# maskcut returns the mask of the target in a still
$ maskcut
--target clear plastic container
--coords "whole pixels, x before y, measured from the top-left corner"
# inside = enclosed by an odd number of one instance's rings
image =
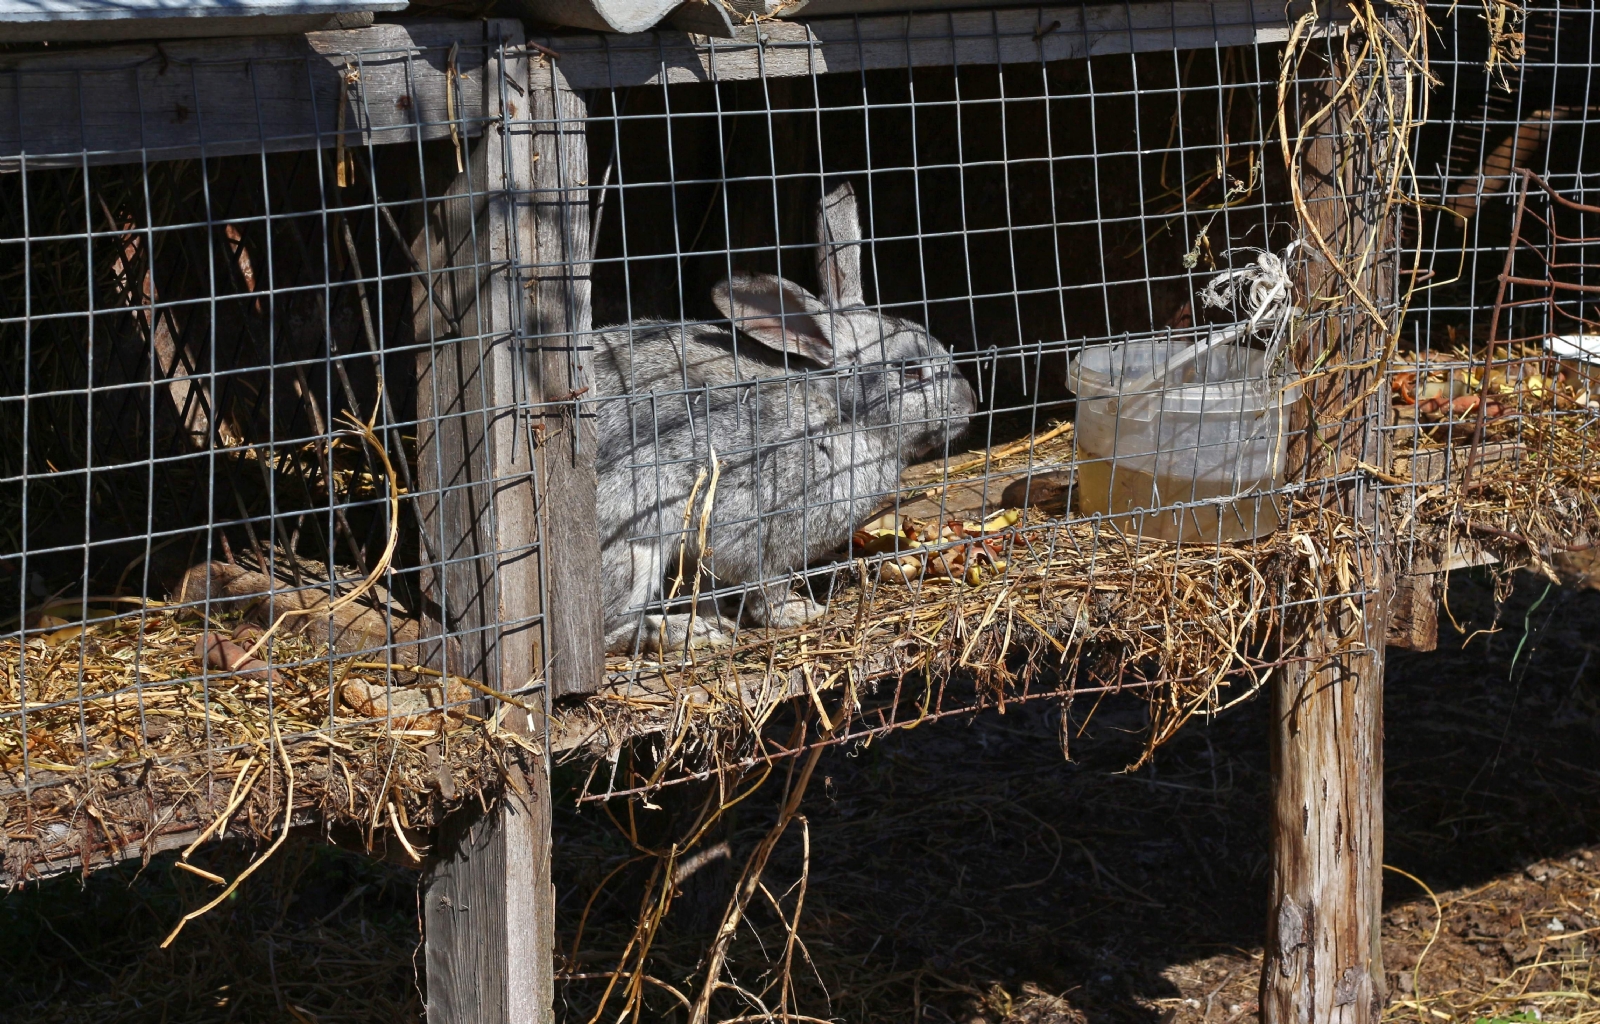
[[[1088,349],[1070,363],[1069,385],[1077,397],[1076,434],[1079,512],[1140,518],[1124,527],[1161,540],[1231,542],[1266,536],[1283,524],[1284,500],[1270,493],[1283,483],[1290,410],[1301,393],[1287,378],[1266,379],[1263,352],[1214,335],[1207,346],[1176,338],[1132,340]]]

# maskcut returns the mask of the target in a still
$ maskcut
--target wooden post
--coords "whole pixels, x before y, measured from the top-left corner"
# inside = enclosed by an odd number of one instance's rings
[[[546,609],[547,675],[551,697],[594,692],[604,671],[603,619],[600,607],[600,541],[596,518],[595,421],[585,410],[593,400],[590,295],[591,223],[585,99],[570,88],[558,64],[541,54],[532,55],[529,78],[533,125],[531,173],[535,264],[528,270],[533,303],[530,336],[536,339],[531,365],[538,399],[534,432],[542,438],[540,476],[543,524],[544,580],[549,599]]]
[[[583,106],[560,108],[573,123],[551,128],[552,68],[532,77],[519,23],[491,20],[484,30],[492,51],[484,95],[489,125],[445,197],[432,205],[419,260],[432,275],[414,289],[419,357],[419,510],[424,538],[425,586],[439,606],[435,634],[451,638],[434,655],[499,688],[516,691],[544,680],[544,693],[502,714],[502,725],[543,746],[549,696],[594,689],[603,666],[592,430],[576,413],[585,370],[579,343],[589,326],[587,205],[585,192],[572,188],[586,179]],[[428,1017],[435,1024],[542,1024],[553,1019],[554,896],[550,879],[549,757],[531,757],[519,749],[508,752],[503,790],[487,813],[464,811],[440,830],[424,884]]]
[[[1385,331],[1362,311],[1347,310],[1315,321],[1297,364],[1310,367],[1325,353],[1347,368],[1312,387],[1310,435],[1321,439],[1301,454],[1309,479],[1347,473],[1346,481],[1328,487],[1328,505],[1361,525],[1346,574],[1338,573],[1338,595],[1289,613],[1285,634],[1303,639],[1289,654],[1305,658],[1282,669],[1274,680],[1272,755],[1272,866],[1267,940],[1260,988],[1262,1021],[1270,1024],[1377,1024],[1386,998],[1380,943],[1383,820],[1382,731],[1383,658],[1390,614],[1389,540],[1382,499],[1367,476],[1351,472],[1359,461],[1383,465],[1388,402],[1378,362],[1388,341]],[[1379,127],[1369,135],[1353,130],[1357,113],[1382,120],[1382,110],[1355,111],[1366,87],[1345,92],[1306,148],[1298,173],[1306,202],[1305,217],[1356,275],[1361,288],[1384,303],[1392,286],[1392,226],[1373,171],[1388,155]],[[1316,296],[1339,295],[1344,288],[1328,263],[1312,263],[1308,291]],[[1298,105],[1301,118],[1325,106],[1333,96],[1333,83],[1305,84]]]

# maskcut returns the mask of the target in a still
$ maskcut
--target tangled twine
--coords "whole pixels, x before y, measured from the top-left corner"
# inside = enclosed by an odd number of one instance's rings
[[[1199,290],[1198,297],[1204,306],[1215,309],[1241,309],[1248,316],[1242,331],[1265,343],[1267,353],[1266,366],[1275,368],[1281,354],[1291,320],[1297,311],[1292,302],[1293,283],[1289,271],[1291,257],[1303,241],[1298,239],[1289,244],[1280,256],[1267,250],[1247,247],[1226,250],[1224,256],[1240,251],[1257,254],[1256,260],[1241,267],[1228,269],[1218,274]]]

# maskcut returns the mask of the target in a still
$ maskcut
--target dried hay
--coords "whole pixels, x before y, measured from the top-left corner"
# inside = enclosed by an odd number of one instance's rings
[[[1146,721],[1140,700],[1109,696],[1058,707],[1013,704],[942,727],[903,730],[824,755],[798,818],[768,862],[764,885],[732,950],[720,1018],[758,1013],[744,993],[758,997],[778,1020],[783,952],[804,886],[793,972],[797,1013],[853,1022],[902,1021],[929,1006],[923,1019],[1018,1024],[1061,999],[1051,1022],[1169,1018],[1178,1024],[1254,1021],[1265,913],[1261,896],[1271,792],[1271,707],[1261,699],[1182,730],[1138,773],[1118,771],[1138,754]],[[1540,605],[1542,582],[1525,577],[1507,606],[1495,603],[1492,581],[1463,573],[1452,578],[1449,595],[1463,632],[1430,653],[1392,652],[1386,677],[1387,861],[1432,884],[1445,904],[1445,927],[1421,966],[1422,1002],[1460,1022],[1542,1006],[1547,1021],[1594,1012],[1597,980],[1569,962],[1593,951],[1600,918],[1600,870],[1577,852],[1600,837],[1582,810],[1596,780],[1592,725],[1599,695],[1584,644],[1600,621],[1600,594],[1556,590]],[[610,817],[557,798],[566,859],[559,866],[562,1002],[573,1020],[589,1021],[634,926],[635,899],[656,855],[691,833],[693,802],[669,789],[647,811],[640,800],[611,802]],[[670,986],[690,999],[705,977],[705,950],[718,924],[703,911],[733,889],[737,860],[729,877],[707,866],[678,886],[643,973],[643,1019],[684,1020]],[[1390,1000],[1384,1020],[1443,1020],[1404,1004],[1417,961],[1438,920],[1431,900],[1401,875],[1386,872],[1384,941]],[[726,842],[740,859],[770,830],[783,802],[781,771],[702,846]],[[1492,937],[1475,927],[1474,910],[1499,918]],[[1069,763],[1056,748],[1062,732],[1074,740]],[[602,1021],[624,1009],[614,994]],[[679,845],[678,864],[697,866]]]
[[[452,677],[447,695],[436,671],[330,655],[327,647],[293,634],[278,637],[264,653],[271,666],[229,668],[199,661],[207,645],[217,646],[219,626],[157,606],[0,641],[0,714],[26,724],[26,743],[17,725],[0,731],[0,821],[4,821],[3,872],[12,883],[80,861],[87,865],[107,856],[149,855],[201,833],[267,839],[287,821],[356,826],[371,847],[380,831],[436,826],[451,807],[496,789],[511,738],[493,720],[477,716],[466,703],[482,686]],[[284,807],[284,793],[292,782],[293,808]]]
[[[1131,776],[1115,770],[1137,754],[1140,707],[1108,698],[1090,719],[1088,700],[1070,708],[1075,762],[1058,757],[1056,710],[1027,706],[824,756],[806,805],[811,859],[792,972],[802,1013],[864,1024],[908,1020],[920,1001],[926,1020],[1045,1024],[1169,1016],[1173,1024],[1241,1024],[1254,1019],[1262,922],[1260,878],[1268,787],[1268,708],[1260,701],[1179,734],[1154,764]],[[1595,828],[1582,812],[1595,781],[1591,725],[1600,707],[1592,673],[1575,675],[1600,613],[1600,595],[1555,591],[1533,617],[1534,634],[1513,663],[1538,581],[1497,612],[1479,579],[1457,574],[1450,598],[1472,639],[1427,655],[1397,654],[1387,682],[1390,859],[1435,887],[1445,921],[1420,970],[1422,1003],[1461,1022],[1540,1009],[1545,1020],[1594,1021],[1599,987],[1568,960],[1593,959],[1600,891]],[[12,893],[0,910],[10,942],[0,946],[0,979],[20,1020],[105,1024],[170,1019],[368,1021],[420,1019],[414,875],[390,865],[292,839],[225,911],[197,920],[171,949],[157,948],[174,915],[215,890],[161,861]],[[557,1000],[565,1021],[587,1022],[632,927],[634,883],[649,870],[636,851],[603,814],[572,809],[563,772],[556,780],[558,940],[564,963]],[[652,955],[641,1020],[683,1021],[682,1006],[665,987],[692,989],[713,927],[695,913],[727,890],[715,860],[685,879]],[[1431,899],[1391,873],[1383,932],[1393,1021],[1442,1020],[1401,1004],[1438,919]],[[735,984],[762,997],[788,933],[770,905],[751,914],[733,949]],[[791,920],[806,853],[799,819],[770,860],[765,883]],[[747,801],[728,832],[706,840],[743,853],[766,832],[782,796],[774,786]],[[246,858],[236,843],[197,852],[194,862],[230,878]],[[633,803],[641,824],[669,815]],[[575,926],[586,905],[593,906],[582,937]],[[645,846],[667,844],[641,828]]]
[[[1404,534],[1415,526],[1438,555],[1461,537],[1494,552],[1507,567],[1529,566],[1550,576],[1585,574],[1589,547],[1600,534],[1600,506],[1594,485],[1600,481],[1600,370],[1587,364],[1557,358],[1533,345],[1514,345],[1486,354],[1457,346],[1448,357],[1399,363],[1389,379],[1399,431],[1395,454],[1400,472],[1393,482],[1411,489],[1413,496],[1401,513],[1397,532]]]
[[[1297,598],[1349,596],[1355,581],[1346,553],[1357,535],[1353,523],[1309,502],[1298,504],[1287,528],[1250,544],[1173,544],[1141,538],[1137,516],[1066,522],[1029,509],[998,537],[998,572],[982,571],[977,583],[930,572],[909,584],[899,582],[894,553],[841,568],[827,615],[801,628],[765,633],[749,631],[729,650],[697,650],[677,664],[615,660],[612,669],[622,677],[612,688],[556,715],[613,751],[623,737],[666,728],[671,749],[699,751],[722,758],[747,756],[699,732],[744,728],[752,738],[789,697],[808,698],[827,727],[843,736],[901,726],[953,712],[945,702],[946,683],[958,673],[976,682],[976,700],[964,711],[1040,694],[1040,674],[1050,674],[1055,693],[1098,684],[1149,691],[1153,727],[1141,762],[1188,718],[1256,692],[1280,660],[1282,609]],[[865,697],[895,695],[872,721],[860,717]],[[930,563],[973,542],[958,539],[926,548]]]

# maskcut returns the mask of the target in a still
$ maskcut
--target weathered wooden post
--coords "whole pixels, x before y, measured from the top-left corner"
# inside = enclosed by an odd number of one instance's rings
[[[1386,998],[1380,943],[1382,852],[1382,703],[1384,646],[1389,627],[1392,574],[1382,496],[1358,465],[1384,465],[1388,399],[1382,376],[1390,331],[1350,297],[1358,290],[1379,306],[1391,302],[1393,283],[1393,206],[1384,193],[1396,171],[1397,119],[1405,117],[1403,69],[1373,58],[1358,70],[1342,66],[1339,58],[1361,52],[1357,40],[1348,36],[1322,77],[1297,89],[1296,75],[1288,75],[1288,154],[1296,131],[1322,110],[1288,172],[1299,177],[1307,239],[1320,235],[1348,277],[1326,260],[1310,264],[1308,294],[1342,296],[1344,309],[1315,320],[1297,356],[1302,368],[1320,364],[1335,371],[1312,385],[1307,448],[1300,455],[1308,479],[1343,477],[1323,494],[1330,509],[1354,522],[1355,536],[1346,547],[1324,534],[1330,552],[1348,551],[1348,564],[1335,569],[1336,593],[1287,615],[1286,634],[1300,645],[1284,653],[1299,658],[1278,672],[1273,686],[1271,895],[1261,989],[1261,1019],[1268,1024],[1377,1024]],[[1338,90],[1340,78],[1358,71],[1364,80],[1357,87]],[[1387,27],[1403,40],[1410,27],[1395,19]],[[1399,109],[1384,104],[1384,95],[1399,96]]]
[[[426,583],[440,605],[439,631],[452,639],[439,653],[496,688],[516,691],[542,681],[545,687],[502,715],[502,725],[542,747],[550,697],[594,689],[602,670],[592,426],[578,415],[587,380],[583,334],[589,327],[587,185],[584,107],[544,56],[529,56],[518,22],[489,21],[484,28],[489,57],[484,94],[488,125],[447,196],[430,209],[426,269],[443,270],[444,300],[418,286],[418,339],[435,339],[419,357],[419,464],[424,512]],[[440,831],[424,887],[428,1018],[440,1024],[535,1024],[553,1019],[554,894],[551,886],[549,758],[508,753],[503,792],[487,813],[462,812]]]

